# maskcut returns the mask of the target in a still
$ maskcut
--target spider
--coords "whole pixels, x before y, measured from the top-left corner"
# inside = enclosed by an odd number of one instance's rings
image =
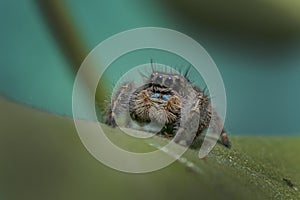
[[[221,130],[220,138],[219,142],[223,144],[226,147],[230,148],[231,144],[227,136],[220,119],[212,107],[209,97],[199,87],[192,85],[188,78],[183,75],[163,72],[154,71],[142,86],[137,87],[134,82],[127,82],[120,87],[112,98],[111,102],[106,113],[105,123],[113,127],[117,126],[117,119],[120,114],[128,109],[131,119],[140,124],[145,124],[152,122],[163,127],[160,131],[160,133],[169,137],[175,137],[174,141],[183,145],[191,145],[202,132],[208,127],[211,120],[213,130]]]

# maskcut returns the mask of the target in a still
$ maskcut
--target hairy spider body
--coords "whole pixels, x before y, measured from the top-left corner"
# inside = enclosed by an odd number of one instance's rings
[[[190,145],[195,139],[199,135],[209,126],[210,122],[213,130],[221,130],[221,142],[224,146],[229,147],[231,146],[220,119],[211,106],[210,100],[198,86],[192,86],[188,79],[178,74],[165,73],[161,72],[153,72],[145,84],[137,88],[133,82],[130,82],[123,84],[113,97],[107,112],[106,120],[106,124],[114,127],[117,125],[116,120],[124,112],[129,111],[130,118],[141,124],[153,123],[163,127],[160,132],[170,137],[175,136],[175,142],[185,145]],[[211,118],[213,114],[215,118]]]

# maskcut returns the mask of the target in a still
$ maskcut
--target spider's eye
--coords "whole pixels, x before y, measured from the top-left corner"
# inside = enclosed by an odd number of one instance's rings
[[[162,98],[164,101],[168,101],[169,99],[169,95],[164,94],[162,97]]]
[[[162,83],[163,77],[162,75],[159,75],[156,80],[157,83]]]
[[[160,95],[157,93],[153,93],[151,96],[151,98],[159,98]]]
[[[171,77],[167,77],[165,81],[165,83],[168,87],[169,86],[171,85],[173,81]]]

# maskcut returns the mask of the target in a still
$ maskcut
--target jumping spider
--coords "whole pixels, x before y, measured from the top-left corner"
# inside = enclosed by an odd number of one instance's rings
[[[190,145],[209,125],[210,121],[212,121],[212,128],[221,131],[220,142],[225,146],[230,148],[231,144],[222,125],[221,121],[217,114],[213,109],[209,98],[199,87],[192,85],[190,81],[182,75],[162,72],[153,72],[143,86],[136,87],[134,82],[129,82],[122,85],[115,94],[112,99],[106,115],[105,123],[113,127],[117,125],[116,121],[118,116],[123,112],[129,108],[129,114],[132,119],[139,123],[145,123],[154,122],[158,124],[163,124],[160,133],[174,138],[175,142],[185,145]],[[190,96],[194,93],[194,97]],[[211,117],[215,114],[214,118]]]

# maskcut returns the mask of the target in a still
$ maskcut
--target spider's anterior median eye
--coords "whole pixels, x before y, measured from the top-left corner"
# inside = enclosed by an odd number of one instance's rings
[[[157,78],[156,82],[158,83],[162,83],[163,77],[162,75],[159,75]]]
[[[151,98],[159,98],[160,95],[157,93],[153,93],[151,96]]]
[[[167,77],[165,81],[166,86],[170,86],[171,85],[173,81],[171,77]]]
[[[169,95],[164,94],[162,97],[162,98],[164,101],[168,101],[169,99]]]

